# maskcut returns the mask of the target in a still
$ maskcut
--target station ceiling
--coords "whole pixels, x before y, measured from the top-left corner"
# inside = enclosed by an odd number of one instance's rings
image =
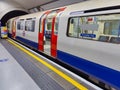
[[[59,0],[2,0],[5,1],[9,1],[14,2],[20,5],[26,9],[31,9],[29,8],[35,7],[39,5],[47,4],[48,3],[57,1]]]
[[[63,5],[65,2],[75,2],[88,1],[86,0],[74,0],[76,1],[72,0],[64,0],[66,1],[62,0],[0,0],[1,1],[8,1],[16,3],[23,7],[23,8],[28,9],[38,6],[48,4],[53,2],[60,1],[61,4],[63,1]]]

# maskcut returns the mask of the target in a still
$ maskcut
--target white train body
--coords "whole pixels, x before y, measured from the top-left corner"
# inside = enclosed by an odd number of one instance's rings
[[[22,38],[33,41],[33,42],[38,43],[38,37],[39,25],[39,21],[41,14],[42,13],[34,13],[36,14],[32,14],[19,17],[20,18],[15,21],[17,22],[15,23],[22,22],[23,26],[22,31],[21,29],[19,30],[18,31],[17,26],[16,24],[16,29],[17,29],[16,32],[16,36],[22,37]],[[33,20],[35,22],[34,26],[35,24],[34,29],[34,34],[32,30],[32,32],[28,31],[25,30],[25,26],[24,26],[26,21],[30,21],[28,20]],[[26,17],[27,17],[27,18],[26,19]]]
[[[35,47],[33,45],[36,44],[35,48],[53,57],[57,58],[63,62],[87,74],[88,75],[95,77],[100,80],[117,89],[120,89],[120,54],[120,35],[119,37],[120,31],[120,0],[90,0],[92,1],[87,1],[80,3],[68,6],[65,6],[65,8],[55,9],[37,13],[18,17],[15,21],[16,23],[16,34],[14,38],[19,40],[23,42],[28,42],[29,46]],[[34,31],[26,30],[25,24],[26,26],[26,21],[28,21],[28,27],[29,25],[34,25]],[[21,20],[23,27],[22,30],[19,30],[22,26],[18,28],[18,24],[20,21]],[[33,20],[35,24],[29,24],[32,22],[28,20]],[[10,34],[12,34],[12,30],[11,28]],[[35,43],[31,45],[29,44],[33,42]]]

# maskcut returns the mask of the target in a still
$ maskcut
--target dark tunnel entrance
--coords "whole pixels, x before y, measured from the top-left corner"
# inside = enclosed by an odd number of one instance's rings
[[[1,26],[5,26],[7,21],[11,18],[22,15],[29,14],[27,12],[18,10],[13,10],[15,11],[11,11],[4,15],[1,20]]]

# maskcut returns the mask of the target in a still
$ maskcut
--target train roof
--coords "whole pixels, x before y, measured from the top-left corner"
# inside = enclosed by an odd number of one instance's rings
[[[97,8],[110,7],[116,6],[120,6],[120,0],[88,0],[90,1],[79,2],[81,3],[74,4],[67,6],[68,9],[73,10],[85,10]]]
[[[75,11],[83,11],[83,12],[87,10],[93,10],[94,11],[98,9],[99,10],[103,10],[101,9],[108,8],[115,7],[115,9],[118,9],[120,6],[120,0],[88,0],[90,1],[86,1],[75,4],[70,5],[66,6],[63,7],[67,7],[66,8],[64,12],[64,15],[68,15],[68,11],[70,14],[70,12]],[[21,16],[19,16],[20,19],[24,18],[23,19],[27,17],[27,18],[31,18],[36,17],[37,18],[41,16],[44,12],[47,12],[45,11],[41,11],[43,12],[39,12],[25,15]],[[50,10],[54,10],[56,9],[52,9]],[[48,9],[47,11],[49,11]]]

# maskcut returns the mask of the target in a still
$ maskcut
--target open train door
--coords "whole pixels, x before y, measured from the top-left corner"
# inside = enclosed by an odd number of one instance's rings
[[[40,18],[39,23],[39,29],[38,42],[38,50],[43,51],[44,51],[45,37],[44,38],[45,25],[46,18],[47,16],[50,12],[51,11],[49,11],[45,12]]]
[[[56,16],[60,14],[59,13],[63,11],[65,8],[61,8],[59,9],[53,10],[45,12],[43,15],[42,17],[41,15],[40,21],[40,25],[39,40],[38,38],[39,42],[38,40],[39,44],[39,47],[38,47],[40,51],[43,51],[49,55],[54,56],[52,57],[56,57],[57,53],[57,41],[58,27],[58,21],[59,17]]]
[[[12,38],[14,38],[15,40],[16,34],[16,23],[14,19],[12,22]]]
[[[16,34],[16,20],[20,17],[17,17],[13,19],[12,24],[12,38],[14,38],[15,40]]]

